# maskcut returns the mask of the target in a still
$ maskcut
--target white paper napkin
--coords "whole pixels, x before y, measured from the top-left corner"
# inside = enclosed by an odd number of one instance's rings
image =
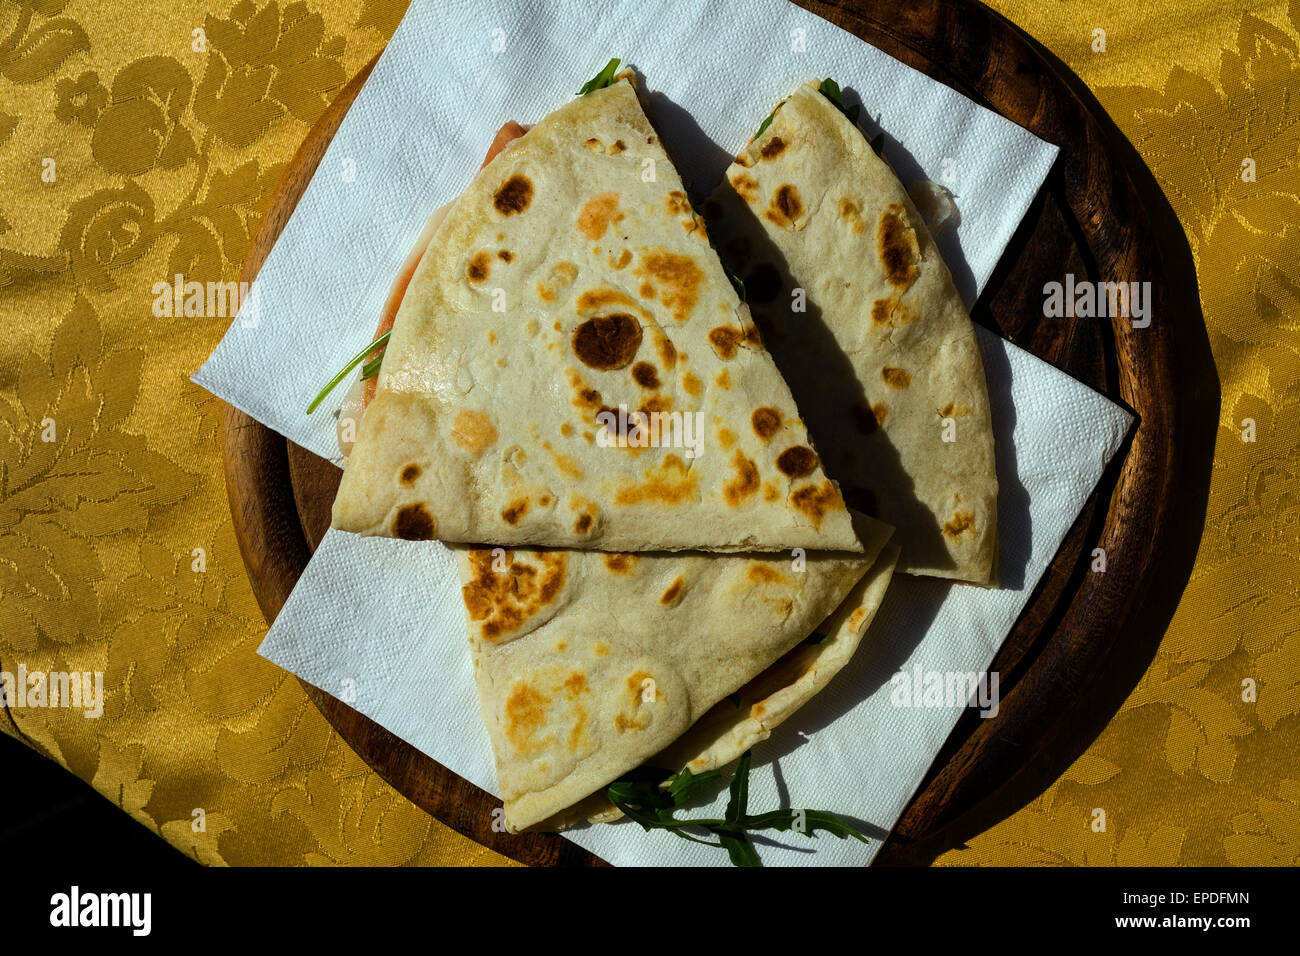
[[[342,392],[309,419],[302,411],[323,381],[369,338],[392,275],[430,210],[458,194],[472,175],[496,127],[507,118],[533,122],[564,101],[613,54],[640,68],[653,91],[653,116],[687,180],[703,195],[775,102],[808,77],[831,75],[856,92],[889,136],[885,154],[905,182],[923,175],[945,182],[957,195],[962,225],[940,245],[969,305],[982,287],[1051,166],[1056,148],[797,7],[769,0],[737,6],[688,1],[604,3],[596,20],[578,3],[430,6],[417,0],[351,110],[258,280],[257,313],[238,320],[193,380],[310,450],[337,460],[332,413]],[[999,481],[1000,592],[897,577],[855,660],[833,684],[756,751],[750,802],[755,811],[786,805],[831,809],[855,818],[883,837],[897,819],[959,715],[960,706],[898,707],[892,675],[982,671],[991,660],[1131,423],[1128,412],[1025,352],[980,329],[997,443]],[[330,531],[259,649],[266,658],[340,698],[479,787],[497,792],[490,745],[478,711],[454,563],[442,545],[362,538]],[[616,864],[726,864],[725,854],[631,825],[572,830],[569,838]],[[765,863],[867,863],[881,844],[779,835],[758,845]]]

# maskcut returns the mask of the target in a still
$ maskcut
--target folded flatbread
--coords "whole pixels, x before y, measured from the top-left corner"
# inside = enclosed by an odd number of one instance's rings
[[[863,641],[884,598],[900,551],[892,542],[882,547],[873,564],[835,611],[816,630],[809,639],[798,644],[734,693],[719,701],[680,738],[645,763],[671,774],[685,768],[696,774],[724,767],[761,742],[822,690],[846,666]],[[538,827],[542,829],[559,829],[576,824],[613,822],[622,816],[601,790]]]
[[[863,554],[811,552],[805,556],[713,555],[697,553],[609,553],[562,550],[457,549],[481,712],[491,740],[509,830],[563,825],[566,810],[581,802],[584,817],[599,810],[583,800],[675,742],[703,715],[809,637],[852,593],[865,595],[825,625],[833,641],[807,647],[811,660],[852,652],[878,602],[878,594],[853,590],[885,547],[890,529],[877,521],[858,520]],[[697,737],[690,758],[722,759],[742,741],[761,739],[763,726],[719,727],[713,738]],[[784,698],[772,697],[768,728],[822,686],[815,675],[785,670],[781,679],[790,689]],[[882,593],[888,575],[879,573],[872,580]],[[745,705],[751,716],[758,699]]]
[[[485,166],[443,219],[401,300],[372,401],[351,453],[333,509],[333,526],[360,533],[455,542],[628,550],[768,551],[796,547],[859,551],[840,491],[823,471],[795,403],[714,252],[628,76],[568,104],[541,121]]]
[[[815,85],[805,85],[778,106],[769,124],[740,154],[703,208],[724,263],[742,278],[756,323],[794,394],[830,473],[840,482],[849,505],[895,526],[902,571],[988,584],[994,581],[997,483],[987,387],[973,325],[934,242],[902,184],[856,126]]]

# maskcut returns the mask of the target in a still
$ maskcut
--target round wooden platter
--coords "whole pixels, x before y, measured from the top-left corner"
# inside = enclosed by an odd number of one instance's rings
[[[1058,774],[1087,744],[1140,675],[1191,568],[1185,556],[1168,554],[1187,522],[1199,530],[1208,462],[1185,454],[1194,423],[1186,391],[1204,372],[1205,354],[1175,354],[1174,324],[1183,353],[1205,338],[1197,305],[1178,302],[1177,286],[1187,284],[1190,257],[1169,254],[1171,213],[1133,151],[1077,79],[1016,27],[972,0],[876,0],[835,4],[805,3],[812,11],[1061,147],[1058,163],[973,312],[974,319],[1136,412],[1140,420],[1072,529],[991,667],[1001,675],[1001,711],[995,720],[963,716],[876,860],[881,864],[920,863],[1012,812]],[[253,587],[268,623],[276,616],[326,529],[341,471],[228,406],[224,421],[224,459],[234,525]],[[362,758],[399,791],[441,821],[486,846],[528,864],[590,864],[602,862],[555,834],[500,834],[490,827],[495,800],[320,689],[305,685],[311,700]],[[1135,331],[1126,320],[1043,318],[1043,285],[1067,272],[1092,280],[1151,281],[1155,322]],[[374,63],[344,89],[304,141],[251,246],[242,278],[254,279]],[[1109,555],[1105,574],[1090,570],[1094,547]]]

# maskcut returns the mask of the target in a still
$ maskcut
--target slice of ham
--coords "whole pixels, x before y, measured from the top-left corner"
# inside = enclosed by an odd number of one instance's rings
[[[375,335],[376,339],[391,329],[412,277],[434,235],[453,204],[449,202],[431,214],[398,271],[382,310]],[[359,374],[346,394],[338,417],[337,434],[340,450],[345,458],[349,455],[364,412],[375,395],[378,376],[362,379]],[[497,132],[480,168],[484,168],[501,153],[527,132],[528,128],[509,120]]]

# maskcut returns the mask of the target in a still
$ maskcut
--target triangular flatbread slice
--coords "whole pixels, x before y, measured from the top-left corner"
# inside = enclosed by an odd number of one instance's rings
[[[686,768],[697,774],[724,767],[764,740],[820,692],[843,670],[867,635],[889,585],[900,550],[891,541],[882,548],[873,563],[836,610],[805,640],[796,645],[737,691],[717,703],[679,739],[645,763],[671,774]],[[622,816],[601,790],[538,827],[542,829],[561,829],[581,823],[608,823]]]
[[[333,526],[360,533],[455,542],[629,550],[773,551],[793,547],[859,550],[843,499],[820,465],[792,397],[716,256],[628,77],[562,106],[483,168],[440,225],[402,300],[371,402],[334,503]],[[647,415],[643,428],[618,416],[619,410]]]
[[[849,505],[895,526],[902,571],[988,584],[994,581],[997,483],[987,387],[974,327],[934,242],[904,187],[856,126],[817,87],[806,84],[780,105],[766,128],[742,151],[703,209],[724,262],[743,279],[754,317],[801,409],[830,473],[840,482]]]
[[[659,758],[651,763],[675,771],[686,767],[696,774],[724,766],[770,736],[772,731],[823,690],[850,661],[868,631],[890,583],[900,551],[891,541],[882,548],[872,565],[833,614],[819,626],[811,639],[794,647],[729,698],[716,705]]]
[[[884,547],[891,529],[877,521],[859,520],[863,554],[811,552],[806,555],[714,555],[699,553],[611,553],[565,550],[456,549],[468,615],[469,636],[482,714],[493,747],[508,829],[552,826],[557,816],[674,743],[705,713],[803,641],[841,605]]]

